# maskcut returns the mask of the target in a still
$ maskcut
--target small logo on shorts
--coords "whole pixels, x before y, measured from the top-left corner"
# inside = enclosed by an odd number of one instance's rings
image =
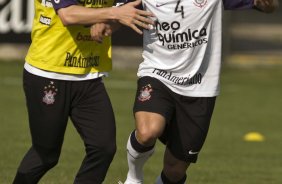
[[[200,152],[195,152],[191,150],[190,149],[188,153],[190,154],[188,155],[194,155],[199,153]]]
[[[207,4],[207,0],[194,0],[194,5],[198,7],[202,8]]]
[[[149,100],[151,97],[151,93],[153,90],[150,84],[147,85],[143,87],[142,88],[140,91],[140,96],[139,94],[138,100],[142,102]]]
[[[55,102],[55,96],[57,93],[58,89],[56,87],[55,89],[54,82],[52,81],[50,81],[49,85],[44,87],[44,94],[45,94],[43,98],[43,102],[47,104],[48,105],[54,104]]]

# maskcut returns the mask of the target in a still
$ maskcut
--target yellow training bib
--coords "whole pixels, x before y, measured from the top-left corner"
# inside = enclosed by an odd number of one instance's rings
[[[112,66],[111,57],[111,38],[107,37],[104,39],[102,45],[92,40],[90,34],[90,28],[85,26],[71,26],[65,27],[49,1],[43,0],[35,0],[35,13],[31,37],[32,38],[32,42],[25,60],[33,66],[43,70],[61,73],[76,74],[82,74],[98,72],[105,72],[111,70]],[[83,3],[82,6],[99,8],[98,7],[111,7],[114,2],[101,0],[91,4]]]

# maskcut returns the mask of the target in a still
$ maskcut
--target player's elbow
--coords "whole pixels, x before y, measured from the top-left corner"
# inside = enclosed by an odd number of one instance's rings
[[[59,9],[57,12],[59,17],[60,17],[62,24],[65,26],[73,25],[77,23],[72,9],[73,9],[72,6],[70,6],[68,7]]]

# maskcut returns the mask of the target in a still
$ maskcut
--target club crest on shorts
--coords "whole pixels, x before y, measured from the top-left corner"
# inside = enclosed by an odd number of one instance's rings
[[[139,101],[143,102],[149,100],[151,97],[151,93],[153,90],[150,84],[145,85],[147,86],[142,87],[141,91],[140,89],[140,94],[138,98]]]
[[[202,8],[207,4],[208,0],[194,0],[194,5],[198,7]]]
[[[43,102],[47,104],[48,105],[54,104],[55,102],[55,96],[57,93],[58,89],[54,86],[54,82],[52,81],[50,81],[49,85],[45,86],[44,89],[44,93]]]

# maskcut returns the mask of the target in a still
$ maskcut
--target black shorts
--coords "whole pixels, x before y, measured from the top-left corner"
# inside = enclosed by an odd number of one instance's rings
[[[143,77],[138,80],[138,85],[134,107],[134,113],[138,111],[144,111],[157,113],[165,117],[167,124],[162,136],[159,139],[164,143],[176,158],[188,162],[196,162],[199,153],[203,145],[207,135],[213,110],[214,108],[216,97],[189,97],[180,95],[173,92],[160,81],[151,77]]]

